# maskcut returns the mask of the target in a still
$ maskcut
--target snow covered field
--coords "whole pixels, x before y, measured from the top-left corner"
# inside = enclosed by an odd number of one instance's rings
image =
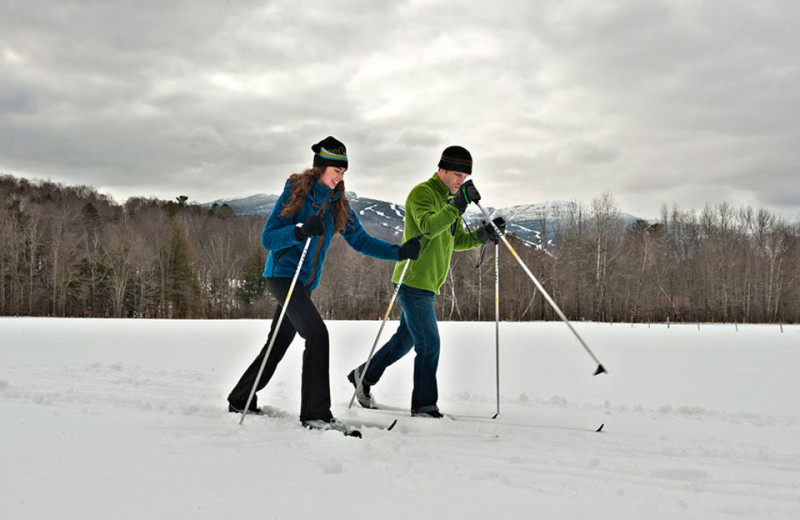
[[[224,412],[227,392],[264,342],[268,321],[173,321],[0,318],[0,519],[307,519],[311,518],[564,519],[800,519],[800,326],[779,326],[685,325],[575,324],[578,330],[610,373],[592,378],[595,364],[562,323],[501,323],[501,414],[495,421],[495,370],[494,323],[443,323],[439,408],[458,417],[439,421],[408,417],[412,363],[411,355],[390,369],[373,391],[385,410],[346,409],[352,390],[344,376],[367,356],[380,322],[330,322],[333,411],[338,418],[364,425],[362,440],[302,429],[298,423],[301,343],[296,341],[260,399],[283,417],[248,417],[240,427],[238,416]],[[397,420],[398,426],[389,432],[369,426]],[[388,339],[397,323],[388,323],[382,339]]]

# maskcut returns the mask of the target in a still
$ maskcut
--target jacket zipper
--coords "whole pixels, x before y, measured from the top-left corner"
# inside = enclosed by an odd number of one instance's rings
[[[311,275],[308,281],[304,286],[307,288],[311,286],[316,277],[317,265],[320,252],[326,236],[326,231],[327,221],[325,213],[330,206],[329,201],[330,195],[322,204],[323,230],[323,234],[318,236],[312,263],[312,270]]]

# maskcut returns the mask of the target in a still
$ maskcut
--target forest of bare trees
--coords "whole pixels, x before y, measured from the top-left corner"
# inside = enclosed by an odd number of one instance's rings
[[[24,316],[172,318],[269,318],[276,305],[266,293],[261,274],[267,254],[259,242],[265,217],[238,217],[225,205],[210,208],[189,204],[185,195],[169,201],[131,197],[122,205],[88,187],[69,187],[49,182],[32,181],[0,175],[0,316]],[[690,212],[664,206],[658,222],[636,221],[626,225],[611,195],[605,193],[587,205],[577,204],[557,216],[542,216],[541,227],[551,230],[554,246],[546,250],[529,247],[511,236],[515,249],[570,319],[605,321],[770,322],[800,323],[800,223],[788,223],[767,211],[721,204]],[[369,258],[354,252],[340,237],[331,246],[320,286],[313,296],[323,316],[329,319],[379,319],[390,299],[393,263]],[[482,249],[454,254],[452,271],[437,302],[440,320],[494,320],[494,245]],[[502,244],[500,254],[501,320],[545,320],[558,319]]]

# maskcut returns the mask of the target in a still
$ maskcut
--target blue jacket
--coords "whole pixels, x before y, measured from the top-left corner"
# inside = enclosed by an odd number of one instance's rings
[[[309,217],[320,209],[332,190],[315,181],[303,205],[297,213],[287,218],[280,215],[284,206],[289,203],[291,196],[291,181],[287,181],[283,191],[265,224],[261,237],[262,246],[269,252],[263,276],[270,278],[292,278],[296,272],[297,266],[305,244],[305,240],[298,240],[295,235],[296,224],[305,222]],[[331,204],[341,196],[341,192],[336,192],[327,205],[324,214],[325,231],[323,235],[311,237],[311,241],[299,275],[298,281],[313,291],[318,286],[327,251],[333,237],[334,224]],[[350,208],[349,213],[351,219],[341,233],[348,244],[358,252],[375,258],[398,261],[399,246],[371,236],[363,228],[355,213]]]

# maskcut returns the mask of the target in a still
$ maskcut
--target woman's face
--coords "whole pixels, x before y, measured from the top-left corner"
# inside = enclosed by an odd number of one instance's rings
[[[325,170],[319,180],[319,182],[327,188],[334,189],[343,179],[344,174],[347,169],[339,167],[326,166]]]

